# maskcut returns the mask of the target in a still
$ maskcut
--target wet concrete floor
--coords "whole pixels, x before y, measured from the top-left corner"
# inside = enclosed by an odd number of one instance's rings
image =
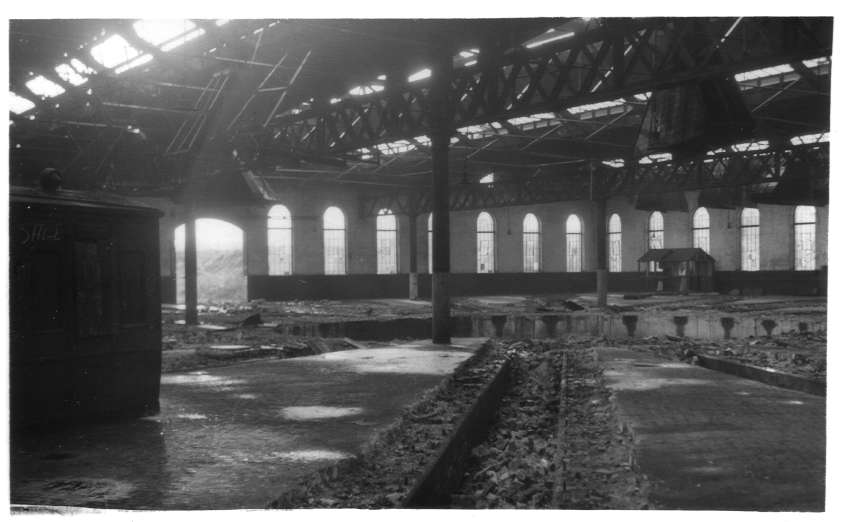
[[[636,435],[636,458],[640,471],[648,476],[651,483],[650,499],[657,508],[699,510],[813,511],[824,510],[826,443],[825,398],[784,389],[678,362],[672,362],[622,348],[598,348],[599,357],[605,368],[605,380],[614,391],[620,413]]]
[[[311,472],[357,454],[378,431],[392,424],[404,407],[413,403],[483,344],[483,339],[456,339],[451,346],[435,346],[423,341],[383,348],[346,351],[293,359],[254,361],[201,371],[162,375],[161,414],[137,420],[75,427],[36,436],[14,437],[11,449],[11,504],[52,505],[131,509],[218,509],[261,508]]]

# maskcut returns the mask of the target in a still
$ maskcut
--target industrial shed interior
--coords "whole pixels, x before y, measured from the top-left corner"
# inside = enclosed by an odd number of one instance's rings
[[[450,508],[665,509],[823,512],[825,504],[826,297],[828,256],[831,17],[545,18],[506,19],[38,19],[9,21],[11,505],[16,512],[65,509]]]

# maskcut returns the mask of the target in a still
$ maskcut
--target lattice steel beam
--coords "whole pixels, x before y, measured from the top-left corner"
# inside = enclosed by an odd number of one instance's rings
[[[565,40],[561,46],[553,44],[533,49],[513,48],[501,55],[498,68],[484,75],[476,66],[454,69],[452,88],[457,109],[454,123],[458,127],[549,111],[631,95],[715,75],[725,75],[831,54],[832,18],[743,18],[728,32],[737,19],[676,18],[672,19],[609,20],[603,27]],[[310,110],[277,118],[275,144],[319,151],[346,152],[375,144],[427,134],[426,117],[428,80],[405,84],[393,103],[381,92],[319,110]],[[399,99],[404,103],[399,115],[397,104]],[[321,126],[325,133],[313,132]]]
[[[829,143],[820,143],[763,151],[721,154],[689,161],[670,161],[653,164],[634,164],[621,168],[614,168],[601,164],[595,165],[592,195],[608,198],[616,196],[757,185],[764,183],[781,181],[791,163],[806,165],[811,183],[827,183],[829,174]],[[452,187],[450,207],[453,211],[590,199],[590,176],[586,173],[589,164],[585,163],[555,175],[530,177],[517,182],[486,184],[459,184]],[[428,191],[417,190],[406,192],[389,192],[362,199],[360,211],[363,217],[375,216],[380,208],[388,208],[398,214],[419,214],[429,212],[431,205]]]

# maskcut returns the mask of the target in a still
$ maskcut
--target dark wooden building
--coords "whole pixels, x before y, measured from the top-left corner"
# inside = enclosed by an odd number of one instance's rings
[[[48,192],[22,187],[12,187],[10,195],[10,261],[11,337],[10,350],[11,414],[13,427],[122,416],[141,415],[158,411],[161,350],[158,232],[159,211],[113,196],[62,190]]]

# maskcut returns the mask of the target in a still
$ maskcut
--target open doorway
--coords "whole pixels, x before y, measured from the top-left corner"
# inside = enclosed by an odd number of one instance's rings
[[[198,292],[198,302],[206,304],[232,303],[245,301],[247,296],[247,281],[244,268],[244,234],[240,228],[228,222],[216,219],[203,218],[196,221]],[[185,303],[185,224],[175,227],[174,237],[175,245],[176,301],[180,304]]]

